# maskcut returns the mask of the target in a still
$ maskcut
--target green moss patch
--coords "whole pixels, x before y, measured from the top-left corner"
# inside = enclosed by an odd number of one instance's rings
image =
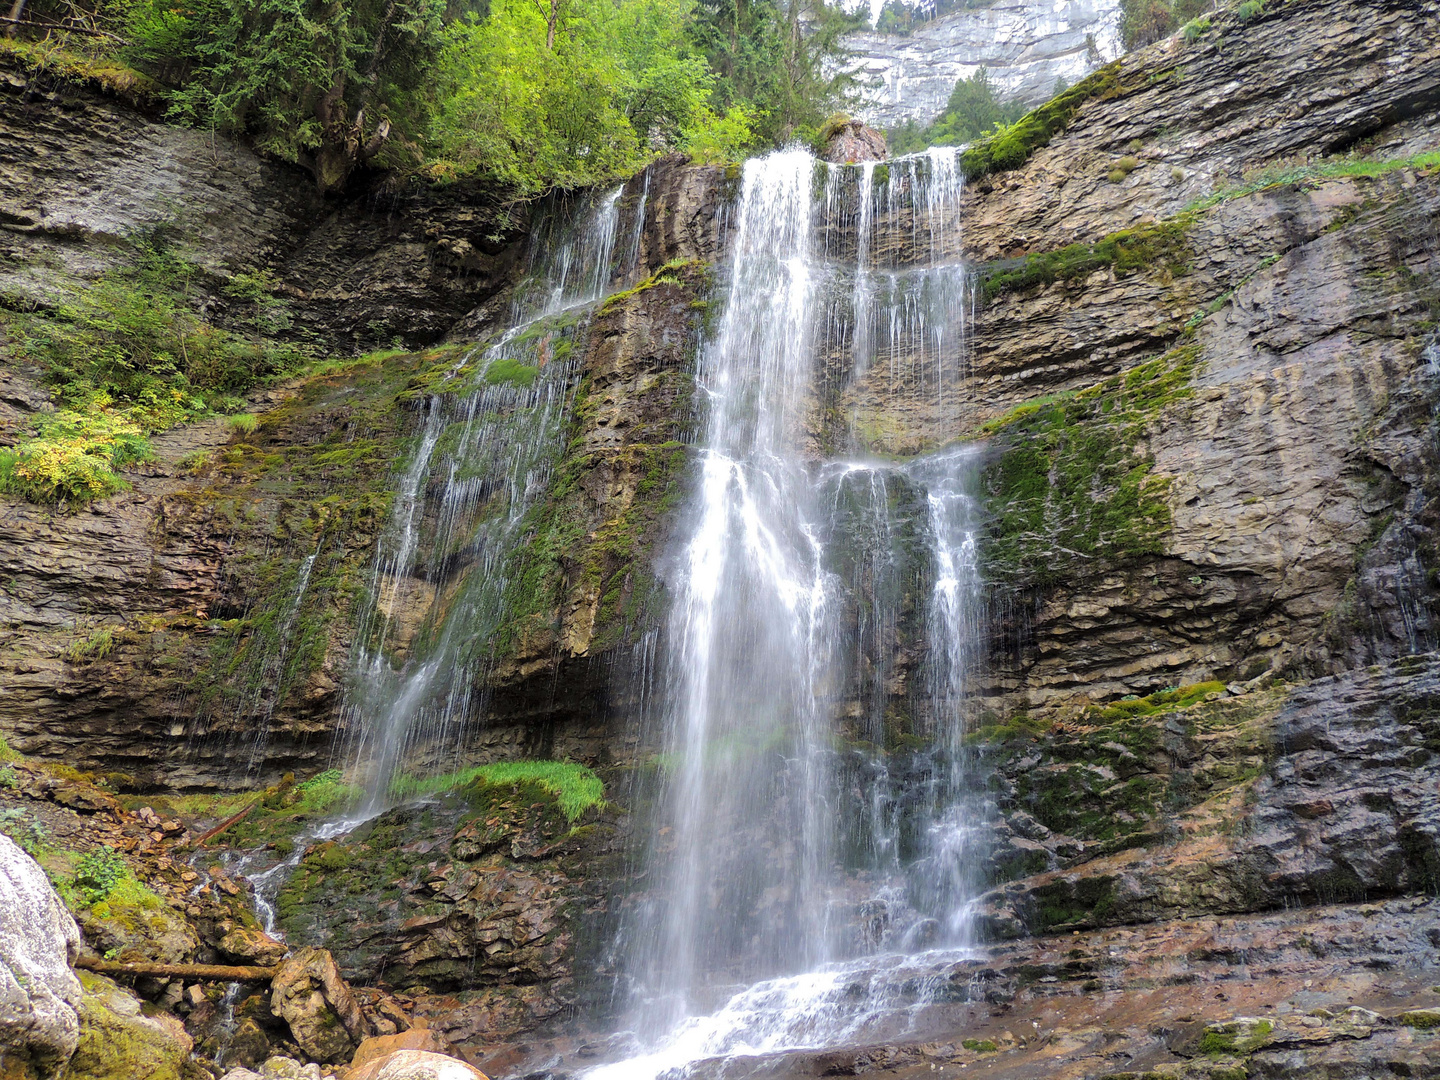
[[[1025,291],[1058,281],[1071,282],[1085,278],[1097,270],[1110,269],[1118,279],[1143,271],[1158,271],[1174,276],[1186,273],[1192,254],[1185,235],[1194,218],[1183,216],[1161,223],[1144,225],[1114,233],[1093,244],[1073,244],[1055,251],[1029,255],[1017,267],[980,274],[982,297],[988,302],[1005,293]]]
[[[1153,458],[1142,447],[1150,426],[1166,407],[1190,397],[1200,362],[1200,345],[1191,343],[1080,392],[1022,406],[986,426],[981,433],[1002,438],[1002,449],[983,470],[983,490],[992,521],[990,542],[984,548],[987,572],[995,579],[1043,587],[1070,578],[1077,564],[1101,560],[1113,563],[1161,553],[1172,520],[1168,502],[1169,478],[1152,476]]]
[[[962,153],[961,166],[966,179],[973,181],[985,175],[1018,168],[1024,164],[1035,150],[1045,145],[1068,124],[1077,111],[1091,99],[1115,96],[1121,91],[1121,61],[1115,61],[1103,67],[1012,124],[977,142]]]
[[[500,786],[534,782],[543,791],[554,797],[567,820],[573,822],[588,809],[601,803],[604,795],[602,780],[589,768],[579,763],[558,761],[519,761],[494,763],[423,780],[400,779],[395,786],[396,793],[402,795],[430,794],[457,789],[473,784]]]
[[[1224,684],[1216,680],[1157,692],[1147,696],[1123,700],[1104,706],[1092,706],[1087,708],[1087,715],[1106,723],[1186,709],[1206,699],[1209,695],[1224,692]]]

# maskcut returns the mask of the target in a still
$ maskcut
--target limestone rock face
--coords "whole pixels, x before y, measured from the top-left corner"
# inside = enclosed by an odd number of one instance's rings
[[[1058,77],[1073,84],[1094,68],[1120,54],[1120,0],[999,0],[919,24],[908,34],[885,34],[866,29],[846,36],[846,67],[857,76],[862,115],[873,125],[889,128],[911,120],[923,125],[933,120],[944,108],[956,81],[984,68],[999,97],[1038,105],[1051,97]]]
[[[12,1066],[39,1076],[51,1076],[74,1054],[80,1038],[79,1015],[81,984],[69,966],[80,941],[79,931],[38,864],[7,837],[0,834],[0,1064],[8,1077]]]
[[[331,954],[326,950],[311,947],[300,950],[281,966],[272,983],[271,1006],[273,1014],[287,1023],[296,1041],[311,1059],[322,1062],[339,1062],[347,1059],[370,1032],[370,1028]]]

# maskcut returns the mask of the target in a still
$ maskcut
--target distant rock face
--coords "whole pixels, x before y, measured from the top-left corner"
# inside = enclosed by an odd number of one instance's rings
[[[78,1009],[82,993],[80,983],[70,967],[70,957],[79,944],[79,931],[38,864],[7,837],[0,835],[0,1075],[13,1076],[12,1063],[19,1066],[19,1075],[50,1076],[74,1055],[80,1036]]]
[[[998,96],[1037,105],[1051,97],[1058,77],[1072,83],[1123,52],[1119,37],[1120,0],[1000,0],[988,8],[961,11],[930,22],[905,36],[863,32],[847,37],[845,44],[852,54],[847,66],[860,82],[860,103],[857,112],[872,125],[887,128],[912,120],[927,124],[942,111],[956,82],[985,67]]]
[[[823,157],[826,161],[839,164],[878,161],[884,160],[889,154],[884,133],[858,120],[850,120],[840,125],[827,140]]]

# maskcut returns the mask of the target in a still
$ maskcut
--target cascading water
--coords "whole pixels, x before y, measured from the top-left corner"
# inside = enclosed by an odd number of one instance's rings
[[[342,720],[346,736],[336,753],[365,791],[360,804],[343,814],[317,821],[293,839],[293,851],[278,862],[264,850],[221,860],[231,872],[249,878],[258,917],[267,932],[283,940],[274,900],[311,844],[346,834],[406,795],[405,772],[410,769],[437,770],[456,760],[463,731],[481,704],[490,644],[506,612],[507,564],[525,530],[526,513],[544,493],[563,444],[579,357],[571,351],[612,278],[620,187],[584,209],[577,221],[557,212],[542,218],[532,241],[529,274],[515,293],[509,327],[493,344],[467,351],[431,381],[436,390],[421,397],[412,454],[399,471],[391,518],[379,544]],[[308,582],[315,555],[306,560],[280,636],[285,641]]]
[[[554,215],[542,222],[532,242],[532,272],[514,300],[510,327],[495,344],[466,353],[440,381],[446,391],[426,398],[413,458],[403,471],[389,529],[382,541],[372,580],[373,605],[362,625],[356,670],[345,712],[349,760],[368,791],[361,813],[373,816],[394,799],[398,779],[409,764],[436,769],[453,760],[479,699],[489,655],[487,647],[505,614],[507,561],[524,531],[527,512],[543,494],[560,450],[574,386],[575,345],[589,312],[611,279],[621,188],[599,199],[578,229]]]
[[[651,1077],[705,1057],[824,1045],[857,1037],[885,1010],[888,965],[856,959],[880,951],[965,943],[965,899],[971,892],[961,719],[980,606],[969,451],[955,448],[900,464],[844,458],[826,461],[823,446],[857,447],[833,419],[841,403],[902,394],[953,422],[963,378],[965,275],[957,257],[960,180],[953,151],[936,151],[879,166],[827,167],[791,150],[747,163],[740,193],[726,308],[696,373],[707,405],[697,493],[669,582],[673,604],[660,676],[665,745],[658,764],[644,891],[620,940],[632,991],[636,1056],[586,1075]],[[915,653],[921,637],[930,645],[908,723],[927,751],[895,777],[882,752],[904,653]]]

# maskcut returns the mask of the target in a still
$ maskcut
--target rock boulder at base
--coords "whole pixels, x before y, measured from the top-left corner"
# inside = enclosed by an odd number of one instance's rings
[[[80,1039],[79,1007],[83,990],[70,965],[81,936],[74,920],[65,909],[39,865],[7,837],[0,835],[0,962],[0,1076],[49,1076],[63,1066],[75,1051]]]
[[[261,966],[268,966],[280,963],[289,951],[286,945],[260,930],[252,930],[238,927],[224,935],[218,946],[221,951],[236,960]]]
[[[443,1054],[450,1048],[427,1027],[413,1027],[408,1030],[393,1034],[368,1038],[360,1045],[351,1061],[351,1073],[356,1073],[373,1062],[381,1060],[400,1050],[415,1050]]]
[[[344,1080],[489,1080],[485,1075],[462,1060],[442,1054],[422,1050],[402,1049],[387,1054],[347,1073]]]
[[[282,965],[272,982],[271,1012],[287,1023],[296,1042],[310,1058],[320,1062],[335,1063],[347,1060],[372,1031],[329,950],[304,947]]]
[[[884,133],[868,126],[861,120],[840,116],[829,120],[822,131],[822,139],[824,143],[823,159],[828,162],[840,164],[879,161],[885,160],[888,155],[888,148]]]
[[[192,1075],[188,1066],[193,1043],[179,1019],[167,1013],[145,1017],[140,999],[108,978],[84,971],[80,977],[84,992],[79,1008],[80,1042],[64,1074],[65,1080],[179,1080]]]

